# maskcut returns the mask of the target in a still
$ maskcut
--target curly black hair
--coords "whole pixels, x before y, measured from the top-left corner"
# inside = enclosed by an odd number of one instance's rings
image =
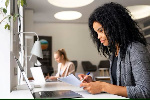
[[[104,57],[112,55],[110,54],[112,53],[116,53],[116,43],[118,44],[120,49],[120,55],[122,60],[125,56],[128,45],[133,42],[139,42],[145,45],[146,47],[147,43],[146,40],[143,35],[139,30],[140,28],[136,22],[131,18],[130,13],[126,8],[119,4],[118,3],[110,2],[111,3],[107,3],[102,6],[101,6],[94,10],[92,14],[90,15],[89,20],[89,28],[91,33],[90,35],[94,43],[95,44],[96,44],[98,52],[103,53]],[[98,37],[97,33],[94,31],[93,26],[93,22],[97,22],[101,24],[103,28],[109,43],[109,46],[105,46],[99,42],[101,41],[96,37]]]

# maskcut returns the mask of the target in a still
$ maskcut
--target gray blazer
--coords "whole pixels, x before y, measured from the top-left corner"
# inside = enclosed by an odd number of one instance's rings
[[[147,49],[143,44],[139,43],[133,43],[128,46],[127,51],[125,57],[125,59],[121,61],[120,56],[120,52],[118,56],[117,67],[116,73],[117,77],[117,85],[122,86],[126,86],[127,90],[127,94],[129,98],[150,98],[150,55]],[[111,69],[113,58],[113,56],[114,55],[110,56],[110,72],[111,82],[113,85],[113,82],[111,74]]]

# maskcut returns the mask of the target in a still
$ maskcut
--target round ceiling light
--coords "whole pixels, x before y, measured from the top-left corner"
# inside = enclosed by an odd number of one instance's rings
[[[67,8],[72,8],[81,7],[89,4],[93,2],[95,0],[48,0],[49,3],[55,6]]]
[[[133,19],[136,20],[144,18],[150,16],[150,6],[146,5],[138,5],[134,6],[130,6],[126,7],[131,13]]]
[[[65,20],[74,20],[79,18],[83,15],[79,12],[75,11],[61,11],[63,12],[59,12],[54,15],[54,16],[56,19]]]

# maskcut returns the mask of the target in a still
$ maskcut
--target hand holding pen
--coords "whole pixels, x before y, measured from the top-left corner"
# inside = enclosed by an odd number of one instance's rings
[[[80,78],[81,82],[84,82],[88,83],[93,81],[91,76],[87,76],[91,73],[89,72],[85,75],[83,74],[79,74],[78,77]]]
[[[86,78],[86,76],[84,76],[82,80],[80,81],[83,82]],[[90,73],[89,71],[86,75],[89,75]]]

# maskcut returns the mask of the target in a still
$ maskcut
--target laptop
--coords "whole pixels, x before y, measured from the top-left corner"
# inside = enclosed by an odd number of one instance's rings
[[[52,82],[56,82],[58,80],[55,80],[45,79],[42,71],[41,67],[31,67],[30,69],[35,82],[35,83],[39,83]]]
[[[19,60],[14,56],[15,60],[16,60],[17,64],[18,65],[23,76],[30,91],[34,99],[40,99],[41,98],[46,99],[50,98],[48,99],[55,99],[70,98],[80,98],[83,96],[73,91],[69,90],[63,90],[49,91],[42,91],[34,92],[32,86],[31,88],[31,84],[30,84],[28,79],[22,66],[21,65]]]

